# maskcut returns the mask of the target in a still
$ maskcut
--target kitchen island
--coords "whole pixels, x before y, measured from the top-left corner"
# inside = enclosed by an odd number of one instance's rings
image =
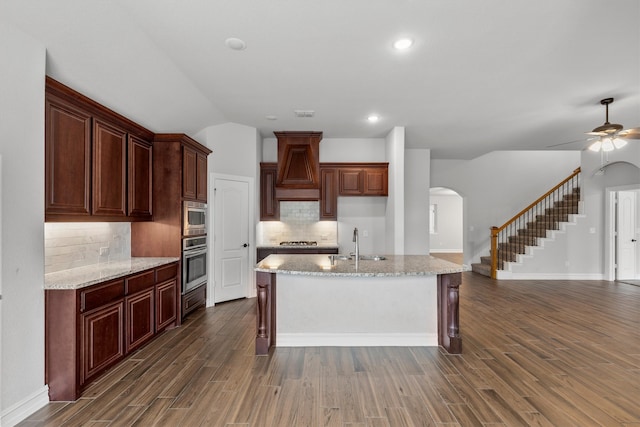
[[[270,255],[256,266],[257,314],[256,354],[267,354],[272,346],[441,346],[450,353],[457,354],[461,352],[461,338],[459,333],[458,294],[462,271],[467,271],[467,267],[426,255],[386,256],[381,260],[359,260],[357,268],[353,259],[337,258],[333,263],[328,255]]]

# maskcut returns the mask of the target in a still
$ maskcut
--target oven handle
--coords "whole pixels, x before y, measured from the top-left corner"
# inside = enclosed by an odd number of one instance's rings
[[[207,252],[207,249],[205,248],[198,249],[184,250],[183,252],[183,256],[186,258],[190,258],[194,256],[198,256],[202,254]]]

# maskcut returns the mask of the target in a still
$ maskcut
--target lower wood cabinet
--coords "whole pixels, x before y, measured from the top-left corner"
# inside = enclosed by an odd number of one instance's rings
[[[182,316],[183,318],[198,308],[206,304],[206,283],[194,289],[183,295],[182,300]]]
[[[155,320],[154,299],[155,289],[153,288],[136,294],[132,296],[127,296],[125,300],[126,312],[126,353],[130,352],[150,339],[155,333]]]
[[[178,263],[176,262],[118,279],[78,289],[46,289],[45,294],[45,380],[49,387],[49,396],[51,401],[68,401],[78,399],[85,388],[107,369],[141,346],[154,338],[157,333],[176,323],[178,316]]]
[[[122,358],[125,354],[123,343],[124,321],[124,303],[120,301],[81,315],[80,351],[82,356],[80,385],[84,385],[87,381],[97,374]]]

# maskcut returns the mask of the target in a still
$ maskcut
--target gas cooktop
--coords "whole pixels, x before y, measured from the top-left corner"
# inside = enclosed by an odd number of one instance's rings
[[[280,246],[317,246],[317,242],[315,241],[282,241],[284,242],[280,242]]]

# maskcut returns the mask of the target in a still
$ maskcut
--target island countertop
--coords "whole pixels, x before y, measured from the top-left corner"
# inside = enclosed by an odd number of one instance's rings
[[[53,290],[78,289],[102,282],[136,273],[142,271],[178,261],[178,257],[132,257],[131,259],[103,263],[45,274],[44,289]]]
[[[331,266],[330,257],[326,255],[293,255],[275,254],[267,257],[256,265],[255,271],[260,272],[299,275],[322,276],[386,277],[434,275],[457,273],[469,270],[468,266],[457,264],[428,255],[384,255],[386,259],[377,261],[367,260],[360,260],[356,271],[354,260],[336,260],[335,265]]]

